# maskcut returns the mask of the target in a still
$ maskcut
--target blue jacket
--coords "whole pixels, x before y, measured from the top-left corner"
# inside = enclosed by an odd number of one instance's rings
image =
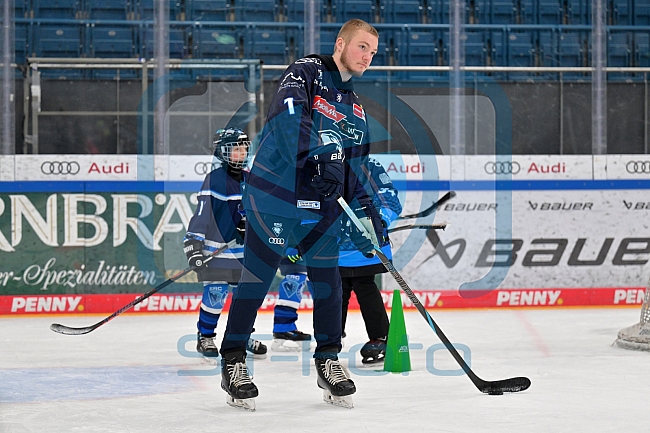
[[[363,178],[365,187],[371,195],[374,207],[379,211],[382,220],[387,228],[398,217],[403,209],[398,197],[398,192],[394,187],[390,178],[381,164],[373,158],[369,158],[366,163],[368,175]],[[363,256],[356,248],[349,237],[350,223],[346,223],[343,227],[343,233],[341,238],[339,266],[343,268],[373,267],[363,271],[364,276],[368,270],[368,275],[386,271],[378,257],[370,259]],[[392,258],[390,243],[386,240],[382,246],[382,250],[388,258]],[[348,276],[349,272],[341,268],[341,276]],[[388,239],[386,228],[384,237]],[[354,273],[359,276],[359,271]]]

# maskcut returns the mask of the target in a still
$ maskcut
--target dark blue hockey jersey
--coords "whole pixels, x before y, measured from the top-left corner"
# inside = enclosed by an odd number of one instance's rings
[[[230,175],[225,167],[219,167],[207,174],[197,196],[198,203],[194,214],[190,220],[187,233],[184,240],[192,238],[204,241],[203,255],[208,255],[238,236],[236,227],[242,218],[240,205],[242,197],[241,190],[241,181]],[[208,262],[208,269],[200,272],[199,278],[204,281],[224,281],[234,283],[238,282],[241,271],[243,255],[243,245],[228,249]]]
[[[361,173],[361,166],[369,150],[368,126],[365,112],[351,86],[351,82],[342,82],[332,56],[310,56],[298,60],[288,67],[280,79],[278,90],[270,106],[265,127],[259,136],[259,145],[244,192],[243,201],[245,209],[276,215],[310,221],[321,221],[331,234],[339,235],[341,210],[336,200],[326,201],[311,185],[311,179],[317,174],[314,156],[343,150],[346,156],[346,179],[343,196],[351,205],[371,203],[370,199],[357,178]]]

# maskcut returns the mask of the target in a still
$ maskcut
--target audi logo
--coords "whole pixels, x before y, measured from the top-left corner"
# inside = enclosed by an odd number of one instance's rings
[[[220,166],[220,164],[216,163],[200,162],[196,164],[195,165],[194,170],[197,175],[205,175],[212,171]]]
[[[522,169],[519,163],[515,161],[510,162],[508,161],[499,161],[495,162],[487,162],[484,168],[486,173],[491,175],[498,174],[517,174]]]
[[[650,161],[629,161],[626,165],[626,169],[628,173],[633,174],[650,174]]]
[[[276,238],[270,237],[269,239],[269,243],[271,244],[280,245],[284,245],[285,243],[285,239],[283,238]]]
[[[69,162],[53,161],[47,161],[41,164],[41,169],[42,173],[48,175],[74,175],[78,174],[80,170],[80,166],[77,162],[73,161]]]

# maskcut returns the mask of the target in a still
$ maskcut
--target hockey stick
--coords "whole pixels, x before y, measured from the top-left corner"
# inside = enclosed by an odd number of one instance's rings
[[[195,268],[190,267],[177,273],[153,289],[132,301],[101,321],[93,325],[79,328],[71,327],[59,324],[51,324],[50,329],[55,332],[66,335],[81,335],[89,333],[108,322],[120,314],[143,301],[195,269]],[[205,258],[204,263],[208,262],[226,250],[236,245],[236,241],[233,240],[224,245]]]
[[[500,395],[506,392],[516,392],[528,389],[531,384],[530,380],[525,377],[518,377],[495,381],[486,381],[478,377],[472,370],[435,322],[408,285],[399,273],[377,245],[375,245],[375,253],[380,259],[382,263],[391,274],[417,309],[437,335],[454,358],[477,388],[482,392],[492,395]],[[348,215],[357,228],[363,233],[367,233],[363,225],[343,198],[339,197],[337,201]]]
[[[413,224],[400,226],[388,229],[388,233],[391,233],[404,230],[415,229],[440,229],[445,230],[448,224],[449,223],[435,223],[437,224],[423,225]]]
[[[425,217],[429,215],[434,212],[437,208],[443,204],[456,196],[455,191],[450,191],[443,195],[439,200],[435,202],[428,208],[418,213],[408,215],[400,216],[396,219],[407,219]]]

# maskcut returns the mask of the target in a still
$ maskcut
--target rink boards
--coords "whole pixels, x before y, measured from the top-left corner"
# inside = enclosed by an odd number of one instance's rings
[[[377,155],[398,188],[406,215],[428,208],[441,195],[452,188],[458,195],[427,218],[398,221],[396,225],[448,222],[446,230],[407,230],[393,233],[394,264],[427,308],[486,308],[639,305],[650,276],[650,159],[643,155],[574,156],[520,155],[509,157],[479,156]],[[196,202],[195,193],[212,164],[207,156],[63,155],[20,156],[0,158],[0,314],[35,314],[110,313],[155,286],[186,265],[180,244]],[[140,306],[135,312],[190,311],[198,309],[200,286],[190,279],[175,284]],[[383,294],[388,306],[396,284],[389,274],[382,275]],[[271,310],[278,294],[270,293],[262,308]],[[303,308],[311,308],[311,301],[306,297]]]

